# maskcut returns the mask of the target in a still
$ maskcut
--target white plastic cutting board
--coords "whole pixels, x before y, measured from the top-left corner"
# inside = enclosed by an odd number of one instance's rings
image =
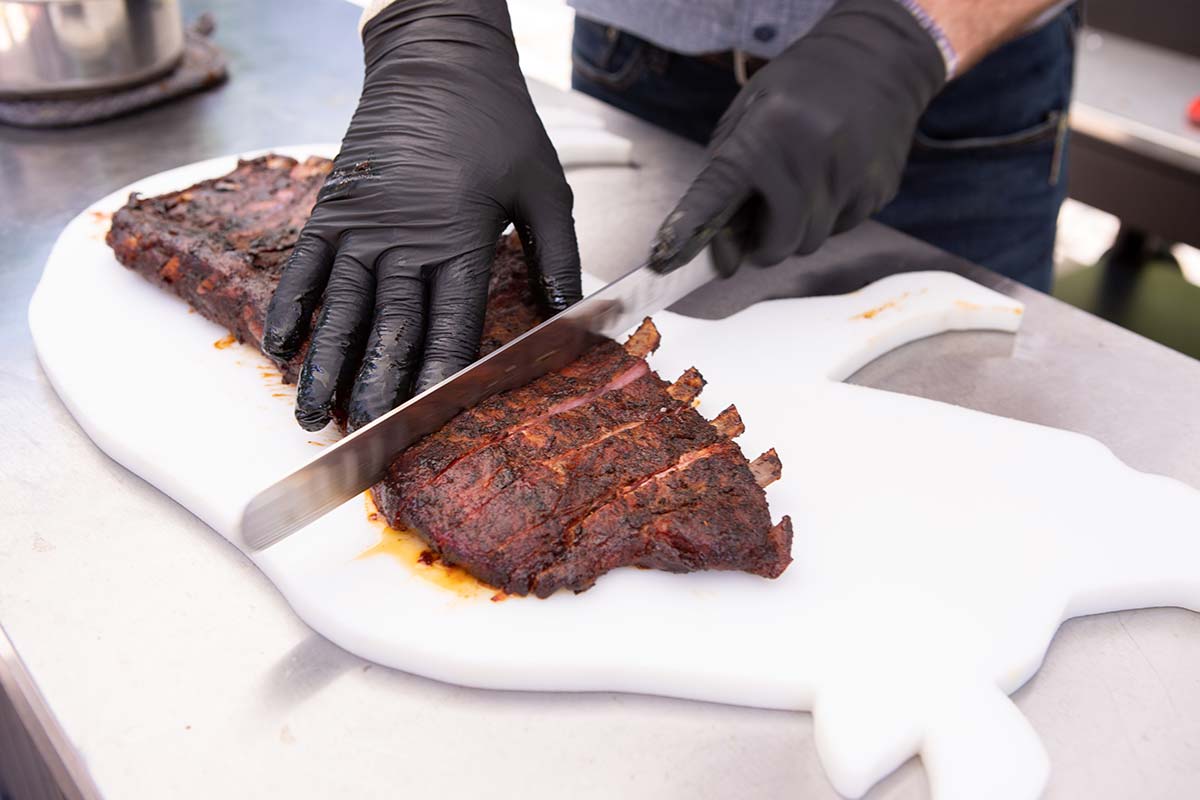
[[[769,301],[717,322],[658,314],[664,345],[650,362],[667,379],[695,364],[710,382],[700,408],[708,417],[736,401],[748,428],[739,441],[750,458],[774,445],[784,464],[783,479],[767,490],[773,516],[793,515],[795,563],[775,582],[733,572],[678,575],[628,569],[608,574],[589,592],[493,602],[490,595],[411,562],[416,551],[378,546],[389,536],[367,519],[363,499],[355,499],[271,550],[249,555],[308,624],[343,648],[380,663],[441,680],[479,687],[540,690],[616,690],[814,712],[818,747],[830,778],[841,793],[856,797],[915,752],[921,754],[938,798],[1034,798],[1047,780],[1048,760],[1033,730],[1006,696],[1034,674],[1059,623],[1070,616],[1153,605],[1178,605],[1200,610],[1200,494],[1176,481],[1132,471],[1090,438],[920,399],[836,383],[866,362],[905,342],[943,331],[970,328],[1016,331],[1022,310],[1015,301],[949,273],[898,274],[847,296]],[[306,434],[292,422],[292,391],[263,357],[244,345],[224,346],[225,331],[190,312],[184,303],[117,264],[103,240],[108,218],[132,189],[152,195],[225,173],[233,157],[182,167],[109,195],[70,223],[53,249],[29,313],[43,368],[79,423],[105,452],[186,506],[236,545],[235,520],[250,495],[311,457],[334,433]],[[280,148],[301,158],[314,148]]]

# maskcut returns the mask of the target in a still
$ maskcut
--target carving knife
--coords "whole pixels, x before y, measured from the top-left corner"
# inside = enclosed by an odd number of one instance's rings
[[[475,405],[492,394],[521,386],[574,360],[601,337],[615,337],[640,323],[644,317],[662,310],[718,276],[707,250],[672,272],[662,275],[643,265],[329,447],[301,468],[255,495],[242,512],[240,531],[244,544],[254,551],[270,546],[381,481],[395,456],[424,436],[434,432],[460,412]]]

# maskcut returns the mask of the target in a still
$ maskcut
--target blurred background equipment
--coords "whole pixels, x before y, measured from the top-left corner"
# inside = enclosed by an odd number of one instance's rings
[[[1200,241],[1200,130],[1189,118],[1200,84],[1200,4],[1158,0],[1130,3],[1120,0],[1089,0],[1079,43],[1075,96],[1071,111],[1069,200],[1060,218],[1055,296],[1195,357],[1200,357]]]
[[[39,97],[122,88],[143,83],[165,74],[177,65],[184,51],[184,35],[180,9],[176,0],[0,0],[0,93],[6,96]]]
[[[32,128],[65,127],[87,124],[115,117],[219,84],[226,78],[225,56],[209,38],[214,26],[211,17],[202,13],[185,32],[178,0],[0,0],[0,123]]]

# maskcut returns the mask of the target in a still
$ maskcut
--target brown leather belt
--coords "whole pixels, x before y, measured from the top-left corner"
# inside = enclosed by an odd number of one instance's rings
[[[749,55],[739,50],[733,50],[713,53],[701,54],[692,57],[701,61],[719,66],[732,71],[739,84],[744,85],[749,79],[756,72],[768,63],[767,59]]]

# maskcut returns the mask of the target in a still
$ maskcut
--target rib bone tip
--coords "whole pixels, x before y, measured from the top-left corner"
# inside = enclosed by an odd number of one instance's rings
[[[713,419],[711,424],[723,435],[728,438],[734,438],[744,433],[745,429],[744,423],[735,405],[731,404]]]
[[[650,317],[646,317],[636,330],[630,336],[623,347],[628,354],[635,357],[642,358],[656,351],[661,341],[661,336]]]
[[[780,479],[782,472],[782,464],[774,448],[771,448],[752,461],[750,465],[751,472],[759,486],[764,488]]]
[[[706,383],[705,379],[695,367],[690,367],[672,384],[667,389],[669,395],[680,402],[687,403],[692,401],[699,395]]]

